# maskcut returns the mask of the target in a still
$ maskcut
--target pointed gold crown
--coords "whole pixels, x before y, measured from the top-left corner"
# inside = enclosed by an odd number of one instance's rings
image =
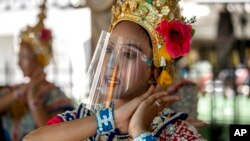
[[[179,0],[118,0],[115,6],[112,7],[112,19],[110,29],[111,32],[117,24],[122,21],[130,21],[138,24],[148,31],[152,44],[153,52],[153,62],[155,67],[160,68],[164,68],[159,77],[157,83],[162,85],[167,86],[171,84],[175,69],[173,63],[174,59],[184,55],[190,50],[187,47],[189,43],[190,46],[190,41],[192,34],[192,27],[188,24],[194,22],[195,18],[190,20],[186,20],[186,18],[182,17],[180,13]],[[182,47],[184,43],[184,49]]]
[[[20,36],[20,45],[27,45],[32,48],[31,49],[35,55],[36,58],[39,64],[43,65],[41,66],[46,66],[49,64],[50,60],[52,57],[52,34],[50,29],[45,28],[44,23],[46,16],[45,11],[46,13],[46,0],[44,0],[40,6],[39,8],[40,10],[38,16],[38,21],[35,26],[31,27],[32,26],[28,26],[23,30],[21,31]]]

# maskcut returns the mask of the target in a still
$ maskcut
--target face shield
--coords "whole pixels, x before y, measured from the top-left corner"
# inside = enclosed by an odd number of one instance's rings
[[[89,85],[89,96],[87,100],[87,108],[94,111],[112,106],[113,100],[116,99],[120,99],[130,97],[133,92],[136,88],[140,88],[141,86],[145,86],[146,80],[146,74],[150,74],[150,70],[152,62],[151,58],[142,53],[142,48],[140,44],[134,41],[124,38],[112,35],[110,33],[103,31],[101,34],[88,71]]]

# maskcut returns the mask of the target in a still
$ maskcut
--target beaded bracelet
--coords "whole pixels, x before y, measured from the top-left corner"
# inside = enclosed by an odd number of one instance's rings
[[[97,133],[100,134],[104,134],[109,133],[115,130],[114,116],[113,112],[113,108],[108,108],[100,110],[96,113],[97,129]]]
[[[133,140],[135,141],[156,141],[156,139],[150,132],[147,132],[143,133],[138,136]]]

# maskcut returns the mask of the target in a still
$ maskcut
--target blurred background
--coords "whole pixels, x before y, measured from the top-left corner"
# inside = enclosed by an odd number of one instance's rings
[[[183,15],[189,18],[196,16],[197,21],[194,25],[196,32],[192,42],[192,49],[189,55],[181,59],[179,65],[179,73],[184,78],[192,81],[199,85],[200,91],[197,95],[199,98],[197,105],[198,118],[208,123],[207,127],[200,129],[203,136],[209,140],[216,141],[225,141],[229,140],[229,124],[250,124],[250,20],[250,0],[182,0],[181,4]],[[52,63],[46,69],[50,81],[54,82],[61,87],[68,97],[74,99],[76,106],[79,102],[79,95],[83,93],[87,94],[87,79],[86,72],[99,35],[102,30],[108,30],[108,26],[111,18],[111,7],[115,0],[47,0],[47,13],[46,26],[52,29],[54,38],[53,42],[54,56]],[[18,42],[18,37],[21,30],[28,25],[34,25],[36,21],[36,17],[41,0],[0,0],[0,86],[2,87],[27,81],[22,76],[22,74],[17,64]]]

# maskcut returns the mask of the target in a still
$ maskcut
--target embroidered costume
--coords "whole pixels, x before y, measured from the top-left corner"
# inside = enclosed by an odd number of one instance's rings
[[[204,140],[194,127],[185,121],[185,119],[189,116],[185,113],[172,113],[174,112],[166,108],[158,115],[160,116],[155,117],[151,125],[154,130],[153,133],[157,140],[164,141],[177,141],[181,140],[194,141],[202,141]],[[65,113],[60,114],[48,121],[49,125],[58,123],[63,122],[70,121],[76,119],[83,118],[88,116],[93,115],[93,112],[87,109],[85,104],[81,104],[78,108],[77,110],[69,111],[63,112]],[[121,134],[117,128],[116,130],[110,133],[101,136],[97,135],[93,136],[86,140],[93,141],[98,140],[98,138],[102,141],[109,141],[116,140],[120,141],[131,140],[133,139],[127,134]]]

